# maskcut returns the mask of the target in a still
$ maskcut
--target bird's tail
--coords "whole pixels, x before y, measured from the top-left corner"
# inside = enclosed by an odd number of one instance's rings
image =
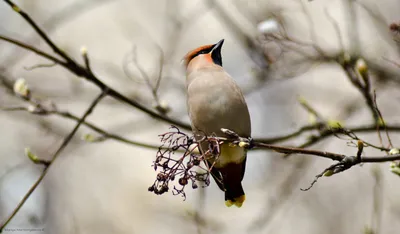
[[[227,189],[225,192],[225,205],[228,207],[234,205],[240,208],[243,204],[245,200],[245,195],[241,184],[239,184],[233,189]]]
[[[230,207],[230,206],[234,205],[240,208],[245,200],[245,195],[241,182],[242,178],[241,173],[243,165],[244,164],[239,164],[231,163],[224,167],[225,168],[220,168],[221,173],[223,178],[223,182],[225,189],[225,202],[226,206]]]

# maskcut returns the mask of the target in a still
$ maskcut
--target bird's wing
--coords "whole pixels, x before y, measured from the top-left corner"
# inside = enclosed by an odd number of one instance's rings
[[[223,179],[221,174],[217,168],[213,167],[212,168],[211,167],[212,165],[209,161],[205,160],[205,162],[208,168],[211,168],[211,174],[214,179],[214,180],[218,186],[222,191],[225,191],[225,188],[223,184]]]

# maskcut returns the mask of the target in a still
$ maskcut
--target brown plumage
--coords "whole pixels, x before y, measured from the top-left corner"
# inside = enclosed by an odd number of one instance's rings
[[[199,139],[203,134],[209,135],[214,134],[218,136],[226,136],[221,132],[221,128],[231,129],[243,137],[250,137],[251,133],[251,127],[250,118],[246,102],[240,89],[231,77],[226,73],[222,67],[221,48],[224,40],[222,40],[216,44],[203,46],[191,51],[185,56],[185,60],[187,80],[187,101],[189,114],[193,131]],[[221,152],[211,172],[212,175],[220,189],[225,191],[225,200],[227,206],[236,205],[240,208],[245,199],[245,195],[241,183],[244,175],[246,160],[246,149],[239,147],[232,147],[226,144],[220,146]],[[201,151],[204,152],[210,147],[206,141],[201,144]],[[215,160],[210,158],[207,163],[209,168]]]

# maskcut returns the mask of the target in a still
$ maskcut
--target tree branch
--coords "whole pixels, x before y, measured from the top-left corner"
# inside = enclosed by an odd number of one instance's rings
[[[101,90],[108,89],[108,95],[140,110],[155,118],[163,121],[180,127],[184,129],[190,130],[191,129],[190,125],[179,120],[173,119],[164,115],[159,114],[141,104],[135,101],[128,98],[117,91],[108,86],[101,81],[91,72],[90,68],[84,67],[71,58],[68,54],[59,49],[55,44],[39,26],[35,23],[31,17],[20,8],[16,4],[9,0],[2,0],[11,6],[13,10],[24,18],[34,29],[47,44],[52,48],[55,53],[67,61],[65,62],[47,53],[17,40],[0,35],[0,39],[16,45],[22,48],[29,50],[62,66],[77,76],[82,77],[98,86]]]
[[[82,124],[96,132],[100,134],[103,138],[107,138],[116,140],[130,145],[137,146],[145,148],[158,150],[159,146],[136,141],[135,141],[107,131],[94,124],[87,121],[83,121]],[[31,110],[27,107],[7,107],[5,108],[1,108],[1,110],[8,111],[25,111],[33,114],[42,115],[55,115],[68,119],[73,120],[79,122],[80,118],[73,114],[67,111],[52,110],[48,110],[42,107],[39,108],[41,109],[35,110],[36,109]]]
[[[92,112],[95,107],[106,94],[107,96],[107,89],[106,89],[102,91],[102,92],[91,104],[84,114],[79,120],[72,131],[66,136],[61,145],[58,149],[53,155],[51,160],[50,161],[47,166],[45,164],[45,167],[41,175],[31,187],[16,207],[11,214],[0,227],[0,232],[1,234],[4,228],[5,228],[18,212],[22,206],[23,206],[30,196],[32,194],[42,181],[47,173],[50,167],[52,166],[54,162],[63,150],[68,144],[74,136],[77,131],[88,115],[92,113]]]

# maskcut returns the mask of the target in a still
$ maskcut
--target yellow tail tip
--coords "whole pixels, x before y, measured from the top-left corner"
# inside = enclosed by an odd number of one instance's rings
[[[231,207],[234,203],[234,202],[230,200],[226,200],[225,203],[225,204],[227,207]]]
[[[226,199],[225,204],[227,207],[232,207],[230,206],[234,205],[239,208],[242,207],[243,204],[245,200],[245,195],[241,195],[243,196],[238,197],[233,200],[227,200]]]

